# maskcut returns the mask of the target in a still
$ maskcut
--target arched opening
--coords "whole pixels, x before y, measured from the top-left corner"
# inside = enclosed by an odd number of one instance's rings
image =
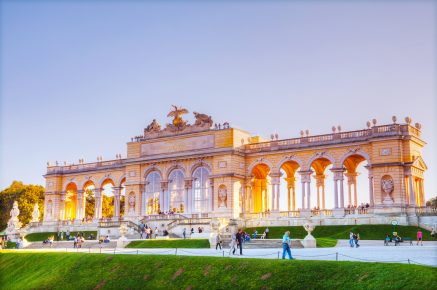
[[[75,183],[71,182],[66,186],[65,205],[64,219],[67,220],[73,220],[76,218],[77,198],[77,187]]]
[[[108,219],[113,217],[114,215],[114,192],[113,188],[115,185],[112,179],[109,178],[104,180],[101,184],[102,192],[101,198],[102,214],[102,218]]]
[[[84,215],[86,222],[92,222],[95,212],[95,194],[94,196],[95,185],[93,181],[90,180],[85,183],[83,187],[84,195],[84,200],[83,198],[85,213]]]
[[[170,195],[170,210],[176,213],[184,213],[185,207],[185,202],[184,193],[185,189],[184,184],[184,175],[181,169],[174,169],[170,174],[168,178],[169,183],[168,184],[169,191]]]
[[[301,196],[297,193],[300,193],[300,177],[296,173],[300,168],[299,164],[294,161],[287,161],[281,165],[280,170],[281,175],[280,182],[280,189],[281,193],[280,200],[280,211],[296,211],[301,200]]]
[[[269,166],[263,163],[260,163],[253,167],[251,174],[252,178],[252,205],[254,213],[266,212],[270,211],[270,206],[271,204],[269,191],[270,193],[270,170]]]
[[[345,199],[345,208],[354,208],[367,205],[370,201],[369,194],[369,188],[368,171],[365,166],[367,166],[368,162],[366,158],[358,154],[354,154],[347,157],[344,161],[342,165],[346,169],[345,176],[346,180],[345,185],[347,189],[345,192],[345,198],[347,201],[347,203]]]
[[[208,212],[209,208],[210,191],[209,176],[209,171],[204,167],[198,167],[193,173],[193,189],[192,202],[193,206],[192,211],[194,213],[203,213]]]
[[[148,214],[146,215],[155,214],[159,214],[161,210],[160,200],[160,196],[162,191],[161,184],[161,177],[159,173],[154,171],[147,175],[146,180],[145,197],[143,202],[145,203],[143,208],[145,208],[146,212],[141,214]]]
[[[327,198],[332,191],[330,190],[333,178],[333,174],[330,170],[334,167],[332,163],[329,159],[321,157],[313,160],[310,166],[311,171],[307,173],[306,172],[302,173],[304,175],[309,174],[308,179],[306,179],[310,182],[310,186],[306,188],[305,197],[305,201],[302,202],[302,207],[304,204],[306,209],[321,210],[334,207],[335,203],[332,198]],[[314,180],[316,182],[311,182]]]
[[[125,211],[126,193],[126,188],[125,186],[126,178],[123,178],[121,182],[120,183],[120,217],[122,217],[125,215]]]

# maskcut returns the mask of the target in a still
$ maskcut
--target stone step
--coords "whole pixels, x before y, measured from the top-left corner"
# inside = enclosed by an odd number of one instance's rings
[[[55,241],[51,246],[47,244],[43,244],[42,242],[33,242],[29,243],[26,247],[23,248],[27,249],[34,249],[55,248],[73,248],[74,246],[74,242],[72,241],[63,241],[57,242]],[[116,247],[116,241],[110,241],[109,243],[105,243],[99,244],[100,243],[96,240],[84,240],[86,241],[82,244],[82,248],[112,248]]]

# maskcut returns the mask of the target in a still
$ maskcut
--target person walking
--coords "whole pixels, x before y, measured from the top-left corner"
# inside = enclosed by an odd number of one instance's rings
[[[417,244],[418,246],[420,242],[421,246],[423,246],[423,240],[422,242],[423,237],[422,235],[422,231],[419,229],[417,233]]]
[[[222,243],[220,234],[218,233],[216,237],[216,251],[219,246],[220,250],[222,250],[222,248],[221,243]]]
[[[186,228],[184,228],[183,231],[183,238],[186,239]]]
[[[354,239],[355,247],[358,248],[360,246],[358,242],[359,240],[359,234],[357,233],[355,234],[353,234],[353,241]]]
[[[288,255],[290,260],[292,260],[294,259],[291,254],[291,252],[290,245],[291,241],[289,237],[290,236],[290,232],[288,231],[286,231],[282,239],[282,249],[283,247],[282,259],[285,259],[285,254],[287,253]]]
[[[268,239],[269,237],[269,230],[268,226],[265,230],[265,235],[266,233],[265,238]]]
[[[230,245],[229,256],[231,253],[231,251],[234,256],[235,254],[237,241],[236,240],[236,234],[234,233],[232,233],[231,237],[231,241]]]
[[[242,229],[239,229],[237,234],[236,235],[236,239],[238,247],[239,245],[240,255],[243,255],[243,251],[242,253],[243,247],[243,233]]]
[[[354,233],[352,232],[350,232],[349,237],[349,243],[350,247],[354,247],[354,237],[353,239]]]
[[[155,235],[155,240],[159,234],[159,230],[158,227],[155,227],[155,233],[154,231]]]

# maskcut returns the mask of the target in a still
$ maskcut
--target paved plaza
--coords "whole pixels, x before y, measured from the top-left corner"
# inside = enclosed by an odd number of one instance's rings
[[[361,241],[361,246],[358,248],[350,248],[347,244],[347,240],[340,240],[337,246],[332,248],[292,249],[292,256],[298,260],[316,260],[378,262],[409,263],[414,264],[427,265],[437,267],[437,242],[424,242],[423,246],[410,245],[392,246],[383,246],[381,241]],[[189,256],[204,256],[221,257],[244,258],[253,258],[276,259],[281,258],[282,250],[277,248],[251,249],[243,249],[243,256],[237,255],[229,255],[229,249],[218,250],[210,249],[139,249],[117,248],[84,248],[80,249],[66,248],[45,248],[43,249],[30,249],[25,251],[47,251],[93,253],[120,254],[149,254]]]

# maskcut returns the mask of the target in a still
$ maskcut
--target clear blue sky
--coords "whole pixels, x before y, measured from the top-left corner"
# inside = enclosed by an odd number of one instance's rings
[[[0,189],[6,187],[14,180],[42,184],[47,160],[76,162],[80,158],[93,162],[99,154],[110,160],[118,153],[126,154],[126,142],[139,133],[154,118],[165,124],[171,103],[212,115],[216,122],[230,121],[233,126],[266,136],[275,131],[283,138],[298,137],[300,129],[310,129],[312,134],[330,133],[332,125],[342,125],[344,131],[364,128],[366,121],[376,117],[380,123],[390,123],[392,114],[403,120],[406,115],[423,124],[423,137],[428,143],[423,155],[429,167],[426,177],[427,198],[437,194],[436,113],[436,7],[434,1],[375,1],[351,3],[344,1],[285,2],[208,2],[196,1],[181,3],[102,1],[46,1],[2,1],[1,14],[1,157]]]

